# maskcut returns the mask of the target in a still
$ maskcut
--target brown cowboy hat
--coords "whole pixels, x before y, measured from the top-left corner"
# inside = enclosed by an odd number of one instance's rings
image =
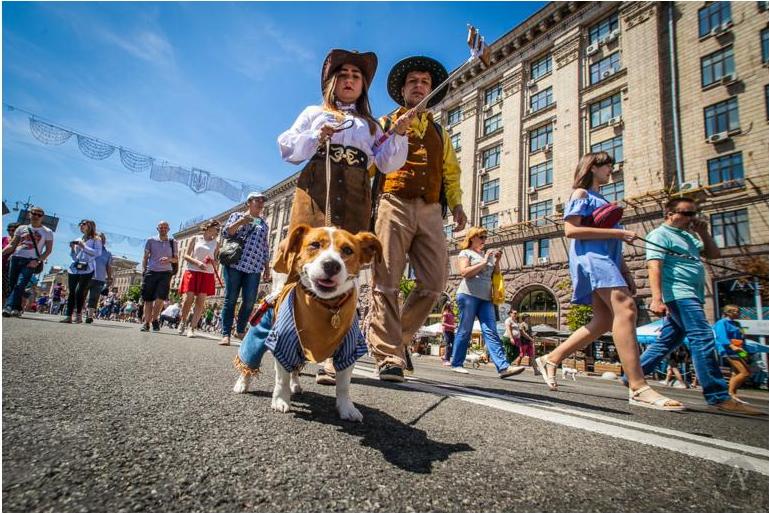
[[[436,60],[425,56],[413,56],[402,60],[395,65],[389,73],[387,86],[390,97],[401,106],[405,106],[403,97],[401,91],[405,83],[406,76],[412,71],[426,72],[430,73],[432,81],[432,88],[436,87],[447,79],[449,74],[444,66]],[[444,86],[435,96],[428,101],[427,107],[431,107],[439,102],[444,98],[448,91],[448,87]]]
[[[356,66],[361,70],[364,80],[368,86],[371,84],[377,68],[378,60],[376,54],[372,52],[361,53],[356,51],[351,51],[340,49],[332,49],[325,58],[322,68],[321,85],[321,90],[323,90],[327,81],[336,70],[344,64],[351,64]]]

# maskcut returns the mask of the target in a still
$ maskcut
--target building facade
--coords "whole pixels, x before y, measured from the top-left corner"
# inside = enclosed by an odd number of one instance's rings
[[[571,292],[567,258],[569,241],[563,237],[562,210],[571,193],[574,170],[581,156],[590,151],[608,151],[617,161],[612,180],[601,191],[607,199],[624,202],[626,227],[643,235],[662,223],[662,207],[669,197],[684,192],[697,198],[726,257],[717,262],[736,270],[748,254],[766,258],[769,248],[769,211],[766,207],[769,164],[769,88],[766,2],[622,2],[553,2],[492,44],[492,66],[472,65],[451,84],[450,91],[434,111],[449,132],[462,168],[463,201],[472,224],[487,227],[493,235],[486,245],[502,249],[510,307],[530,312],[535,322],[564,328]],[[720,289],[734,289],[734,278],[709,266],[707,313],[715,319],[725,301],[755,306],[755,298],[747,289],[727,294]],[[626,246],[625,256],[636,278],[642,320],[650,294],[642,247]],[[447,223],[446,236],[452,239],[451,287],[457,286],[456,245],[464,233],[452,234]]]

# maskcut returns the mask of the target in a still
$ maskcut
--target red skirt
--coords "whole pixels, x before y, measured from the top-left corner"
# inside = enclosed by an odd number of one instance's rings
[[[179,290],[180,294],[192,293],[196,295],[201,294],[205,294],[212,297],[215,293],[215,278],[213,273],[199,272],[188,270],[186,270],[183,275],[182,282]]]

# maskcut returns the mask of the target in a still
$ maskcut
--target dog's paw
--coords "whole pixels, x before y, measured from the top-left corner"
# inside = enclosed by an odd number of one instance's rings
[[[341,419],[353,422],[362,422],[363,418],[362,414],[360,412],[354,405],[351,401],[341,401],[337,403],[337,409]]]
[[[243,394],[247,392],[250,380],[250,376],[241,374],[235,384],[233,388],[233,392],[237,394]]]
[[[281,413],[285,413],[289,412],[290,408],[290,401],[286,401],[283,397],[273,397],[271,406],[273,410]]]

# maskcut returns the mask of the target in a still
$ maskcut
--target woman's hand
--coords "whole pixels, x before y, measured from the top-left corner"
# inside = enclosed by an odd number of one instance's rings
[[[335,127],[331,124],[324,124],[320,129],[319,137],[318,138],[319,144],[323,145],[335,132]]]

